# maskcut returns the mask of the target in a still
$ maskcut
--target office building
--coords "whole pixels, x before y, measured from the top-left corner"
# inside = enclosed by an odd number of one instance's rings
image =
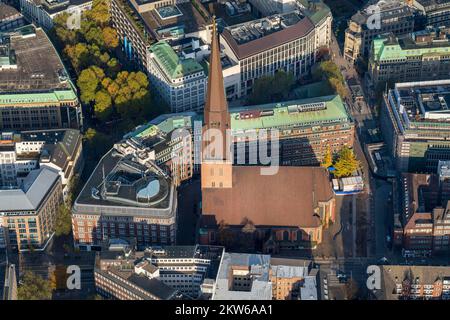
[[[122,45],[122,49],[128,59],[135,62],[143,71],[147,72],[149,67],[148,62],[149,61],[150,47],[154,42],[161,40],[174,40],[182,38],[191,34],[197,34],[199,31],[208,29],[209,17],[206,12],[201,10],[200,6],[194,6],[190,1],[184,0],[163,0],[159,1],[123,0],[112,0],[110,6],[111,20],[114,27],[117,31]]]
[[[445,26],[450,26],[450,3],[445,0],[410,0],[412,6],[417,9],[423,19],[424,24],[430,26],[436,27]]]
[[[2,217],[2,227],[7,229],[6,241],[10,248],[17,249],[20,251],[28,251],[31,247],[35,250],[44,250],[49,240],[53,235],[56,217],[60,206],[63,202],[62,186],[60,175],[52,169],[46,168],[41,168],[30,172],[24,180],[20,188],[4,190],[0,190],[0,214]]]
[[[19,186],[23,180],[32,170],[44,167],[48,167],[53,169],[59,173],[63,187],[63,195],[66,196],[70,190],[70,182],[76,172],[79,172],[83,161],[82,156],[82,137],[78,130],[71,129],[61,130],[31,131],[24,131],[20,133],[8,132],[0,133],[0,189],[10,188]]]
[[[203,109],[206,90],[206,75],[203,67],[193,58],[186,58],[176,53],[172,47],[165,41],[160,41],[150,47],[150,51],[148,64],[150,77],[152,83],[164,100],[170,107],[172,112],[179,112]]]
[[[183,181],[190,179],[196,170],[196,166],[194,162],[194,154],[195,150],[193,137],[194,121],[201,121],[196,113],[189,112],[180,114],[168,114],[159,116],[148,123],[140,126],[133,131],[124,136],[124,140],[115,144],[115,148],[124,154],[135,154],[143,158],[147,158],[152,160],[168,174],[169,174],[174,184],[178,186]]]
[[[230,253],[225,253],[222,258],[222,262],[220,266],[215,289],[211,300],[272,300],[272,284],[270,278],[270,255]]]
[[[318,269],[311,267],[311,262],[304,260],[284,258],[274,258],[272,257],[270,261],[271,265],[270,274],[272,285],[272,296],[274,300],[318,300],[317,281],[318,283]]]
[[[450,268],[443,266],[421,266],[413,265],[409,266],[401,265],[385,265],[380,266],[382,279],[381,284],[381,288],[375,295],[382,300],[450,300]]]
[[[7,32],[23,26],[26,22],[22,14],[13,7],[4,3],[0,3],[0,32]]]
[[[24,16],[32,23],[48,31],[53,27],[53,20],[55,16],[63,13],[67,13],[70,15],[78,14],[85,10],[91,9],[92,5],[92,0],[19,0],[21,11]]]
[[[251,93],[255,80],[263,76],[272,75],[278,70],[282,70],[292,73],[297,79],[309,73],[311,66],[315,63],[317,50],[315,34],[315,25],[312,20],[297,10],[289,13],[271,15],[261,19],[225,27],[221,35],[221,44],[224,48],[224,53],[235,63],[239,65],[241,79],[236,90],[238,97],[244,96]],[[226,92],[231,89],[225,88]]]
[[[102,252],[102,256],[97,257],[94,272],[95,289],[97,293],[105,299],[124,300],[170,300],[175,299],[180,296],[176,290],[166,285],[156,278],[146,276],[141,270],[141,266],[135,264],[134,256],[130,256],[128,253],[117,251],[111,251],[109,252]]]
[[[406,34],[414,31],[414,9],[410,7],[404,2],[399,0],[393,1],[380,1],[374,5],[369,5],[362,10],[353,15],[349,21],[345,34],[344,53],[344,57],[349,60],[354,62],[359,58],[367,58],[369,54],[372,42],[377,36],[387,33],[392,33],[395,35]]]
[[[403,227],[403,234],[402,245],[404,256],[429,256],[432,254],[448,253],[450,248],[450,214],[448,210],[450,205],[450,175],[449,168],[450,162],[440,161],[439,164],[437,174],[416,174],[406,173],[402,174],[400,181],[400,189],[398,194],[402,208],[402,216],[400,217]]]
[[[123,250],[116,250],[102,251],[97,260],[97,264],[96,277],[105,276],[105,272],[112,273],[117,273],[118,266],[123,273],[125,265],[129,274],[133,278],[145,279],[146,282],[152,282],[154,286],[170,288],[173,293],[173,297],[181,295],[189,299],[210,299],[215,284],[218,271],[224,251],[223,247],[206,246],[197,245],[193,246],[155,246],[146,248],[144,251],[136,251],[127,249]],[[104,280],[95,285],[104,291]],[[125,286],[122,284],[118,283],[119,288]]]
[[[436,80],[434,81],[427,81],[398,83],[385,95],[381,113],[381,124],[386,143],[395,161],[397,170],[401,172],[427,172],[432,173],[436,172],[438,160],[450,160],[449,145],[448,139],[450,132],[448,107],[450,103],[450,80]]]
[[[72,208],[72,222],[75,246],[82,250],[101,249],[104,242],[110,239],[121,239],[140,247],[161,244],[169,245],[175,243],[177,223],[177,192],[176,187],[169,175],[158,165],[149,153],[132,152],[128,153],[125,149],[113,148],[101,159],[78,196]]]
[[[397,37],[392,35],[378,37],[373,42],[372,50],[370,55],[368,73],[371,83],[375,88],[378,83],[392,82],[419,81],[443,79],[448,79],[450,74],[450,33],[447,34],[446,30],[437,30],[427,29],[407,36]]]
[[[254,131],[275,129],[279,129],[279,152],[281,165],[318,165],[329,148],[334,153],[339,151],[344,146],[352,147],[354,142],[354,123],[339,95],[326,96],[244,107],[230,108],[231,128],[232,136],[237,151],[239,143],[246,143],[246,159],[249,159],[248,155],[249,149],[248,144],[258,138]]]
[[[72,128],[79,129],[82,125],[82,118],[81,107],[77,96],[75,87],[71,81],[58,54],[44,31],[29,24],[11,33],[0,35],[0,130],[7,131]]]

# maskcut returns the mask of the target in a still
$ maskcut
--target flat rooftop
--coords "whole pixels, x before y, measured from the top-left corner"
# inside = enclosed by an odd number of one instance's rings
[[[242,59],[247,57],[305,36],[314,30],[314,24],[309,18],[304,16],[300,11],[293,11],[288,13],[272,15],[264,18],[228,27],[223,30],[222,35],[238,58]]]
[[[21,15],[21,13],[19,12],[13,7],[4,3],[0,3],[0,21],[4,20],[17,15]]]
[[[246,22],[254,20],[258,18],[252,11],[248,2],[242,3],[244,4],[239,4],[239,1],[228,1],[227,4],[214,1],[215,2],[207,2],[201,3],[205,9],[211,16],[215,16],[218,21],[219,25],[229,26]],[[232,6],[235,13],[231,13],[231,11],[227,11],[227,6]]]
[[[9,55],[13,58],[8,65],[2,63],[0,70],[0,94],[24,92],[24,93],[39,92],[45,92],[57,90],[66,90],[71,89],[69,78],[63,65],[55,49],[43,30],[30,25],[22,28],[18,32],[0,35],[0,47],[3,47],[3,53],[9,48]]]
[[[92,0],[33,0],[36,4],[40,4],[43,9],[51,15],[64,11],[70,6],[77,6],[89,3],[92,3]]]
[[[231,125],[234,134],[240,131],[252,130],[258,128],[268,128],[284,126],[307,126],[320,125],[321,123],[342,122],[346,122],[351,123],[352,121],[339,95],[335,95],[275,103],[243,107],[230,109]]]
[[[410,123],[423,122],[450,122],[450,80],[439,80],[435,81],[428,81],[396,84],[395,88],[390,92],[399,99],[395,106],[395,110],[401,115],[400,119],[405,127],[409,127]]]
[[[272,300],[272,284],[270,281],[270,255],[235,253],[225,253],[222,259],[222,261],[217,278],[216,290],[213,299],[216,300]],[[251,278],[251,284],[247,290],[237,290],[233,285],[233,269],[237,269],[243,271],[247,270],[248,274]]]
[[[146,215],[164,218],[169,218],[173,216],[174,212],[176,191],[169,177],[156,165],[145,162],[145,165],[138,162],[134,155],[130,154],[124,155],[113,148],[102,158],[88,180],[75,202],[73,210],[81,213],[85,212],[91,214],[98,213],[114,215]]]
[[[187,3],[182,3],[175,6],[168,6],[151,10],[141,13],[141,17],[148,29],[150,29],[156,39],[162,39],[171,34],[187,34],[201,30],[205,30],[210,23],[209,21],[210,17],[205,17],[193,4],[189,2]]]
[[[398,0],[392,1],[379,1],[378,3],[374,4],[379,8],[381,16],[381,20],[397,21],[408,17],[412,18],[414,13],[414,9],[408,7],[406,3]],[[362,10],[353,15],[351,19],[356,22],[360,24],[364,24],[363,27],[367,29],[366,21],[373,13],[369,8],[369,4]]]

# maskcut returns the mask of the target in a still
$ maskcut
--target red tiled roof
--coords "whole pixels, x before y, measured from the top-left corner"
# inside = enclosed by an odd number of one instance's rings
[[[326,169],[319,167],[280,167],[278,173],[274,175],[261,175],[259,166],[233,166],[233,188],[206,188],[202,189],[203,214],[207,215],[214,214],[218,224],[221,220],[230,225],[240,225],[245,217],[252,221],[255,225],[278,226],[319,227],[320,219],[314,215],[314,210],[319,202],[329,201],[333,198],[333,194]]]

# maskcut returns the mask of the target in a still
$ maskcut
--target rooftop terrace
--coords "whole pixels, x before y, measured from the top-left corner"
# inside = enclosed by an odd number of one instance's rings
[[[173,206],[175,206],[174,199],[176,193],[171,181],[167,174],[150,159],[142,159],[136,154],[122,154],[119,150],[113,148],[101,159],[83,188],[76,201],[74,207],[74,211],[79,212],[88,212],[92,213],[97,212],[122,215],[132,214],[147,214],[151,216],[166,218],[172,217],[174,213]],[[108,207],[111,208],[108,212]]]

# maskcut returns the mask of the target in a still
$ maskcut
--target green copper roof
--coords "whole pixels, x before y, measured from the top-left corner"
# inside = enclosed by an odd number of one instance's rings
[[[297,1],[307,9],[302,11],[309,17],[314,24],[317,24],[328,15],[331,11],[329,7],[322,1],[310,0],[299,0]]]
[[[412,48],[403,48],[397,43],[385,43],[387,40],[387,38],[378,38],[373,41],[373,54],[372,58],[376,61],[390,60],[395,59],[406,59],[407,57],[416,56],[437,55],[441,54],[446,53],[450,54],[450,44],[446,46],[434,46],[436,47],[428,46],[421,47],[417,46]]]
[[[56,91],[45,93],[28,93],[6,94],[0,94],[0,105],[6,105],[26,103],[43,103],[47,102],[52,103],[52,102],[56,103],[61,101],[72,100],[78,98],[73,90],[62,90],[60,91]]]
[[[246,107],[242,108],[234,108],[230,110],[231,116],[231,126],[233,131],[243,130],[251,130],[256,129],[288,126],[311,126],[318,125],[329,122],[350,122],[351,120],[347,112],[342,100],[339,95],[329,95],[331,96],[318,97],[307,99],[289,101],[285,102]],[[325,105],[325,108],[315,111],[290,112],[296,106],[303,106],[314,103],[321,103],[322,101]],[[268,115],[252,118],[246,118],[240,119],[239,115],[243,112],[248,112],[254,110],[265,111],[269,111],[273,110],[273,115]]]
[[[190,58],[186,59],[181,59],[172,48],[166,41],[160,41],[150,47],[150,51],[154,54],[156,59],[166,74],[170,79],[175,79],[183,77],[190,74],[198,72],[203,71],[202,66],[195,60]]]

